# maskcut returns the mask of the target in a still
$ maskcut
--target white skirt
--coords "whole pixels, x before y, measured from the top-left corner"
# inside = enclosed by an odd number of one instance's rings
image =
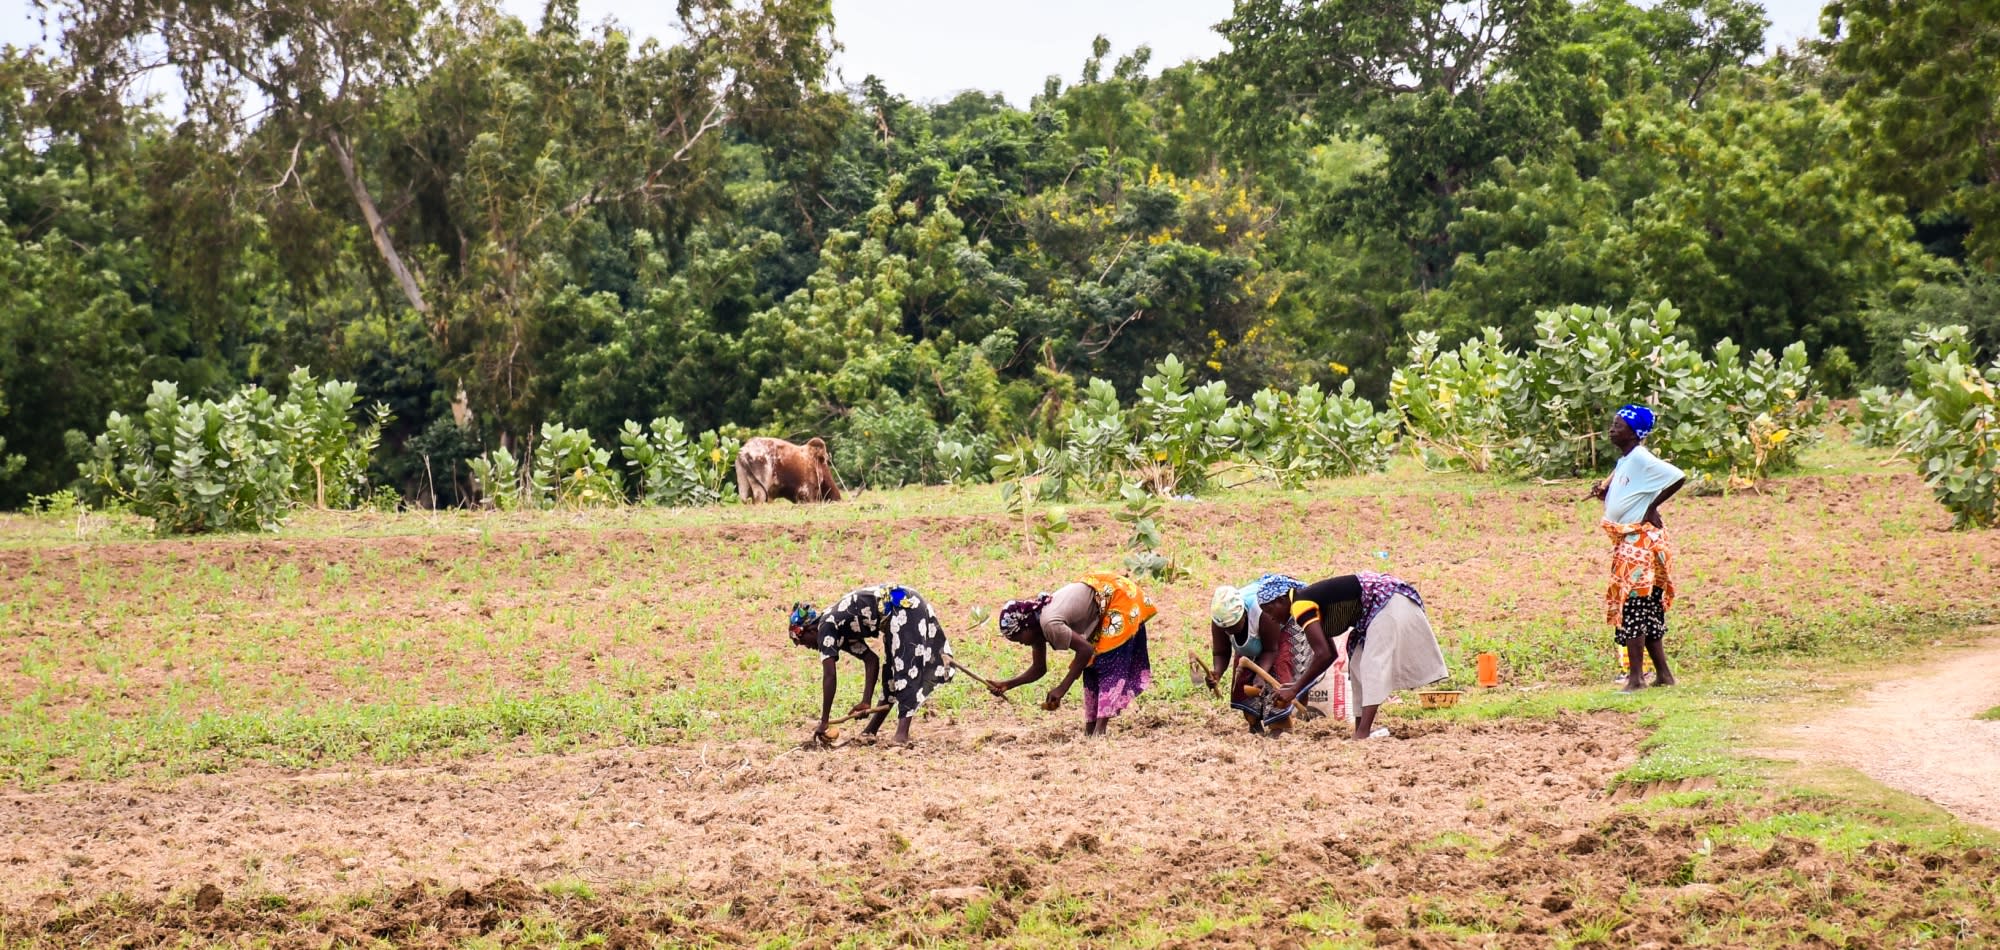
[[[1352,689],[1350,709],[1381,704],[1393,691],[1432,684],[1447,677],[1448,673],[1441,650],[1423,609],[1399,593],[1381,610],[1370,624],[1360,652],[1349,656],[1348,670]]]

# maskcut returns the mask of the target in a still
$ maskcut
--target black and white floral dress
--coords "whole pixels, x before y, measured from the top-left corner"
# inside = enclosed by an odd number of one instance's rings
[[[899,718],[913,715],[939,685],[953,679],[952,649],[928,602],[914,591],[894,585],[876,585],[855,590],[842,597],[819,621],[819,649],[824,657],[836,657],[843,651],[858,658],[874,655],[867,641],[881,636],[886,659],[880,674],[885,681],[884,692],[896,700]]]

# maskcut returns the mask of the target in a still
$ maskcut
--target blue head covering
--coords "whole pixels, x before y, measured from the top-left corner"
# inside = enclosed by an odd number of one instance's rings
[[[810,646],[812,633],[816,628],[822,615],[812,604],[804,602],[797,602],[793,605],[788,622],[788,633],[793,642],[802,646]]]
[[[1262,642],[1258,635],[1259,626],[1257,618],[1263,605],[1277,600],[1290,592],[1305,587],[1303,583],[1289,576],[1277,574],[1267,574],[1238,590],[1244,610],[1244,616],[1248,618],[1242,640],[1234,642],[1235,652],[1240,655],[1255,657],[1262,652]]]
[[[1635,404],[1626,404],[1617,410],[1616,416],[1625,422],[1639,440],[1644,440],[1655,427],[1655,416],[1649,408]]]
[[[1278,574],[1266,574],[1257,581],[1243,590],[1245,605],[1253,610],[1278,599],[1293,591],[1305,587],[1303,583],[1289,576]]]

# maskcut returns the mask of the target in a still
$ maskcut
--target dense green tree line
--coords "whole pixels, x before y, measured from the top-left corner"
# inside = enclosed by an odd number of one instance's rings
[[[1672,299],[1686,334],[1774,350],[1802,340],[1835,390],[1903,373],[1900,343],[1919,322],[1966,323],[1982,346],[2000,337],[1994,104],[2000,92],[2000,4],[1845,0],[1828,7],[1825,40],[1764,61],[1762,10],[1749,0],[1497,0],[1469,5],[1430,0],[1240,0],[1221,29],[1230,51],[1155,73],[1144,46],[1121,53],[1101,37],[1087,52],[1080,79],[1017,105],[974,92],[940,103],[915,103],[871,78],[842,92],[826,85],[838,27],[825,0],[686,0],[671,43],[579,26],[574,0],[555,0],[530,24],[483,3],[436,0],[39,0],[53,31],[43,46],[0,53],[0,507],[70,484],[110,411],[138,412],[157,379],[217,400],[248,382],[283,390],[295,365],[358,384],[357,400],[390,409],[376,475],[422,503],[453,504],[471,483],[465,460],[504,445],[525,456],[546,421],[582,428],[610,443],[625,419],[679,418],[691,429],[827,435],[849,477],[878,482],[934,475],[938,440],[989,452],[1022,434],[1052,433],[1093,376],[1129,393],[1168,354],[1236,394],[1315,383],[1380,399],[1419,330],[1453,344],[1495,326],[1512,345],[1533,344],[1537,310]],[[173,104],[137,97],[163,71],[186,92]]]

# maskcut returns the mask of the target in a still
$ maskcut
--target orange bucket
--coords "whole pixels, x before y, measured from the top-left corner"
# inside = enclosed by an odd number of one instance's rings
[[[1479,686],[1489,688],[1499,686],[1498,659],[1497,654],[1488,652],[1478,654],[1476,658],[1477,664],[1477,681]]]

